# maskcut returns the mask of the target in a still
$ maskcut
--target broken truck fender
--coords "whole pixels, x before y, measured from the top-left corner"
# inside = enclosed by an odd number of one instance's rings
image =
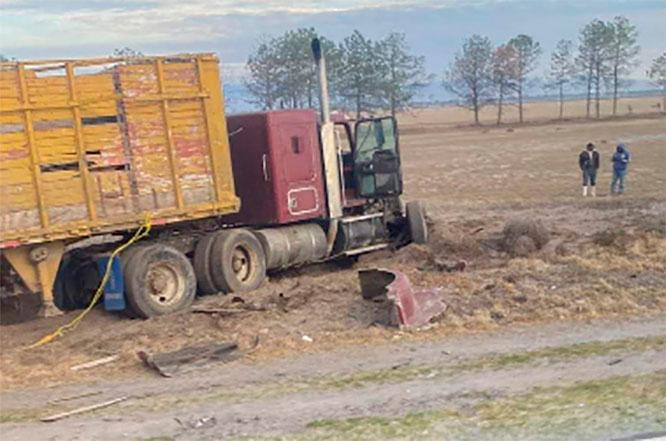
[[[389,326],[397,326],[402,329],[421,327],[428,324],[431,320],[442,314],[446,310],[446,305],[440,298],[441,288],[422,289],[414,290],[407,276],[403,272],[386,269],[365,269],[358,272],[359,280],[361,287],[361,293],[364,299],[375,301],[385,301],[390,305],[389,318],[384,320]]]

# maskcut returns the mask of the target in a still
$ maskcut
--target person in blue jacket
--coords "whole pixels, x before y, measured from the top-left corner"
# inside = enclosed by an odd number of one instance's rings
[[[631,160],[631,156],[625,144],[621,143],[617,145],[616,151],[612,157],[613,171],[613,175],[610,188],[611,194],[621,194],[624,192],[625,188],[628,165]]]

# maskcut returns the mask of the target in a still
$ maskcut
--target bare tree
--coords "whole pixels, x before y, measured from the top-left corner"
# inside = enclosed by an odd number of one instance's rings
[[[535,41],[528,35],[520,34],[509,41],[508,45],[512,47],[516,51],[515,62],[515,88],[518,97],[519,115],[520,124],[524,121],[523,114],[523,103],[524,93],[527,82],[527,75],[535,69],[539,57],[542,51],[539,43]]]
[[[515,87],[514,80],[516,76],[515,68],[517,64],[515,59],[517,54],[513,46],[507,45],[500,46],[494,50],[491,61],[492,65],[492,81],[496,92],[497,106],[497,125],[501,125],[503,105],[506,97]]]
[[[647,72],[647,75],[654,84],[661,88],[662,94],[662,112],[666,112],[666,51],[664,53],[652,61],[651,65]]]
[[[610,58],[609,53],[610,44],[612,40],[612,28],[606,23],[600,20],[595,19],[584,27],[581,31],[579,45],[578,49],[579,53],[576,60],[584,72],[583,77],[586,87],[586,117],[589,118],[591,113],[591,105],[593,92],[596,112],[596,117],[600,118],[600,100],[602,83],[604,78],[608,76],[609,69],[608,62]]]
[[[405,34],[393,32],[378,43],[379,52],[383,73],[382,90],[384,98],[394,117],[397,109],[403,107],[411,102],[417,91],[427,85],[433,79],[425,72],[425,57],[412,55],[406,42]]]
[[[492,95],[491,65],[492,45],[488,38],[475,34],[465,40],[461,51],[457,53],[453,62],[445,74],[444,86],[451,92],[458,96],[460,105],[473,111],[475,124],[479,125],[479,111],[491,101]]]
[[[569,40],[560,40],[551,56],[549,76],[549,86],[558,89],[559,109],[559,119],[563,119],[564,113],[564,87],[571,82],[575,74],[575,66],[573,62],[573,43]]]
[[[612,22],[608,24],[611,33],[610,40],[609,56],[611,67],[611,78],[613,93],[613,115],[617,115],[618,93],[622,81],[622,77],[629,73],[631,67],[635,66],[635,60],[641,50],[637,42],[638,33],[635,26],[631,24],[627,18],[620,16],[616,16]]]

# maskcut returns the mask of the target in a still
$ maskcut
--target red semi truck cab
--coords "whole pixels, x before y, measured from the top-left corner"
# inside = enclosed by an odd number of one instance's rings
[[[281,110],[233,115],[226,118],[230,137],[230,146],[237,193],[241,200],[241,210],[236,214],[225,217],[225,221],[255,226],[264,226],[293,223],[313,219],[324,219],[326,215],[326,197],[317,115],[313,110]]]
[[[242,202],[239,213],[223,216],[220,220],[227,225],[251,229],[261,243],[268,270],[343,256],[353,255],[403,243],[413,238],[409,228],[409,218],[400,200],[402,185],[397,125],[391,117],[359,120],[353,125],[342,117],[331,123],[333,130],[332,145],[326,146],[317,113],[312,110],[277,110],[227,116],[232,163],[237,194]],[[334,151],[333,171],[335,179],[327,179],[325,157],[327,148]],[[340,210],[337,216],[331,212],[331,197],[337,197]],[[412,216],[423,225],[420,207],[411,206]]]

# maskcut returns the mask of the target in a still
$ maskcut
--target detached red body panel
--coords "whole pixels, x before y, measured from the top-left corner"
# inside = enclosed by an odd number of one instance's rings
[[[228,116],[227,123],[230,139],[231,154],[237,193],[242,202],[240,213],[223,218],[230,223],[241,223],[249,225],[275,225],[326,217],[326,199],[316,113],[310,110],[281,110]]]
[[[423,289],[417,290],[413,289],[407,276],[399,271],[384,269],[366,269],[358,272],[362,295],[366,300],[381,301],[389,305],[388,316],[381,317],[379,321],[394,326],[406,328],[420,327],[426,325],[433,319],[445,312],[446,306],[441,299],[440,289]]]

